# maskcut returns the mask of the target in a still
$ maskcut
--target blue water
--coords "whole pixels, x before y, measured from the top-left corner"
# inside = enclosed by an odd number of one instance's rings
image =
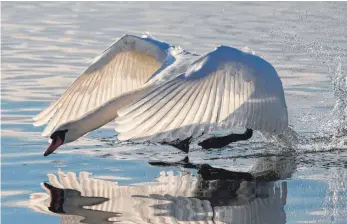
[[[81,218],[75,218],[79,207],[68,206],[69,200],[74,203],[81,199],[66,196],[64,215],[34,210],[35,206],[49,207],[50,199],[32,200],[34,193],[45,193],[39,183],[50,182],[46,174],[57,174],[59,170],[78,174],[83,171],[91,173],[91,178],[105,181],[100,183],[118,182],[122,189],[133,189],[133,193],[109,197],[119,208],[113,211],[123,213],[118,219],[124,223],[132,217],[139,217],[136,223],[154,223],[194,221],[201,220],[187,212],[196,210],[193,200],[204,201],[215,210],[215,219],[223,223],[240,223],[236,217],[251,217],[249,223],[347,223],[347,149],[345,136],[338,136],[337,130],[346,127],[346,121],[339,117],[335,105],[338,99],[333,93],[331,79],[346,74],[347,45],[346,44],[347,6],[345,2],[286,3],[236,2],[216,3],[169,3],[146,2],[136,3],[106,2],[39,2],[2,2],[1,7],[1,123],[1,219],[3,223],[80,223]],[[273,64],[282,79],[291,122],[301,141],[292,149],[277,147],[257,135],[249,141],[231,145],[225,149],[207,152],[197,148],[188,155],[193,164],[208,164],[213,167],[233,171],[249,172],[253,174],[272,171],[278,174],[277,178],[258,184],[235,180],[229,185],[238,184],[251,192],[225,190],[223,182],[217,180],[216,185],[202,192],[209,194],[212,188],[215,195],[209,199],[199,196],[196,188],[178,184],[177,179],[160,189],[161,178],[173,170],[175,176],[188,175],[192,183],[200,178],[197,170],[176,166],[160,167],[149,165],[149,160],[177,162],[187,156],[168,146],[122,143],[115,141],[112,123],[58,150],[56,154],[43,158],[43,151],[48,145],[46,138],[40,136],[44,127],[33,127],[31,118],[57,98],[86,67],[88,62],[125,33],[140,35],[148,31],[157,38],[200,54],[211,50],[220,43],[240,48],[248,47]],[[106,214],[103,207],[91,208],[105,213],[98,214],[83,209],[85,216],[90,215],[96,219]],[[226,205],[213,205],[212,201],[224,198],[231,199]],[[150,198],[138,204],[135,195]],[[101,184],[90,188],[92,192],[101,189]],[[280,194],[271,193],[277,186],[280,190]],[[89,223],[102,223],[89,218]],[[267,191],[264,195],[251,191]],[[172,203],[168,209],[164,206],[168,201]],[[65,193],[72,187],[63,187]],[[167,199],[168,195],[176,199],[172,201]],[[219,209],[225,209],[225,213],[218,213]],[[264,222],[266,216],[274,218]],[[193,190],[180,192],[184,188]],[[233,213],[233,218],[225,215]],[[222,197],[224,191],[229,192]]]

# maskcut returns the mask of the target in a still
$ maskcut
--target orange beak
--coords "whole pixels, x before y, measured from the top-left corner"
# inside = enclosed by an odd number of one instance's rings
[[[45,149],[44,156],[47,156],[54,152],[59,146],[63,144],[63,141],[58,137],[57,136],[56,140],[52,140],[52,141],[46,150]]]

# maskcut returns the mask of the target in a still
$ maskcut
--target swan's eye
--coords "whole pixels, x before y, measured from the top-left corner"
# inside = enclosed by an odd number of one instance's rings
[[[58,136],[64,143],[65,138],[65,134],[68,132],[68,129],[63,130],[56,131],[49,137],[53,140],[53,144],[56,140]]]

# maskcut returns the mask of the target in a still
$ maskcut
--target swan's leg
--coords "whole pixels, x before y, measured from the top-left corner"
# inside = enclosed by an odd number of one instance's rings
[[[163,142],[160,144],[170,145],[186,153],[188,153],[189,149],[189,145],[192,138],[193,137],[188,137],[190,138],[187,138],[181,141],[178,140],[170,142]]]
[[[241,134],[231,134],[226,136],[220,137],[213,137],[205,140],[199,143],[198,145],[203,146],[201,147],[205,149],[216,148],[221,148],[226,146],[233,142],[235,142],[243,140],[247,140],[252,137],[253,133],[253,130],[251,129],[247,129],[245,133]]]

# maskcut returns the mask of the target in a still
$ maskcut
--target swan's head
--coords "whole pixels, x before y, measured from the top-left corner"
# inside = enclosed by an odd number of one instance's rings
[[[52,133],[50,137],[50,144],[46,150],[45,149],[44,156],[47,156],[54,152],[57,148],[65,143],[67,143],[67,133],[70,131],[67,129],[63,129],[65,130],[57,130]]]
[[[84,135],[79,132],[74,126],[70,124],[65,124],[56,129],[51,135],[50,138],[50,144],[44,153],[44,156],[47,156],[54,152],[57,148],[64,144],[72,142]]]

